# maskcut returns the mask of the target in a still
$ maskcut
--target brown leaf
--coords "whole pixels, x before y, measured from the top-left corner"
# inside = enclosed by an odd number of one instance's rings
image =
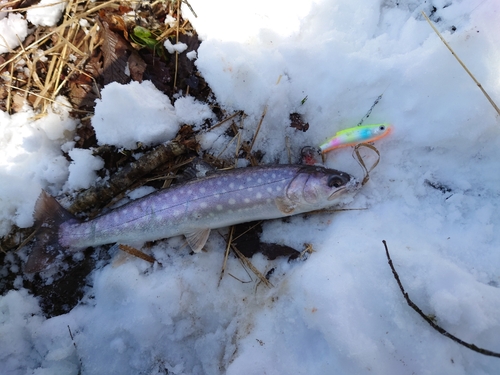
[[[11,109],[13,113],[17,113],[21,111],[24,105],[25,101],[24,96],[20,93],[14,93],[16,94],[12,95],[12,102]]]
[[[98,98],[98,93],[94,89],[92,82],[87,84],[77,80],[75,81],[70,81],[68,85],[69,92],[68,94],[70,101],[75,108],[86,110],[91,110],[95,105],[95,99]],[[80,77],[85,77],[84,75],[80,75]]]
[[[131,48],[127,41],[120,35],[111,30],[108,23],[104,20],[100,19],[100,23],[102,26],[102,40],[103,38],[102,51],[104,60],[103,63],[102,80],[103,85],[113,82],[117,82],[123,84],[130,82],[130,77],[125,74],[125,70],[130,53]]]
[[[114,32],[123,32],[125,39],[129,40],[128,35],[127,27],[124,20],[123,20],[122,16],[114,14],[108,13],[104,15],[104,12],[100,12],[100,16],[102,20],[108,24],[110,30]]]
[[[119,6],[118,10],[121,15],[128,13],[134,10],[132,9],[134,8],[132,8],[128,6],[123,5],[119,5]]]
[[[132,52],[128,60],[128,62],[130,73],[131,78],[135,81],[142,82],[143,80],[143,75],[145,71],[147,66],[145,62],[136,51]]]

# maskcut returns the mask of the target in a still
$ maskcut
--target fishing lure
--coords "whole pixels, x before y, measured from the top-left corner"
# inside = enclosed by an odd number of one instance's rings
[[[334,137],[331,138],[320,146],[321,153],[325,153],[336,148],[349,146],[353,146],[359,143],[376,141],[384,137],[390,133],[392,129],[391,125],[387,123],[377,124],[358,126],[337,132]]]

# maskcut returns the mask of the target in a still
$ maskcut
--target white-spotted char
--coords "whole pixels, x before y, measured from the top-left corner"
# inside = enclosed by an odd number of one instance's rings
[[[35,272],[44,268],[56,258],[57,254],[65,250],[77,251],[88,247],[111,243],[136,244],[184,234],[190,246],[196,252],[201,251],[207,239],[211,229],[224,227],[244,222],[278,218],[321,209],[333,206],[336,198],[344,192],[357,189],[358,183],[347,173],[318,166],[292,165],[272,165],[245,168],[216,172],[206,177],[196,179],[151,194],[122,206],[92,220],[81,222],[75,219],[57,203],[54,198],[43,192],[37,202],[35,209],[35,217],[39,230],[32,253],[25,267],[27,272]]]

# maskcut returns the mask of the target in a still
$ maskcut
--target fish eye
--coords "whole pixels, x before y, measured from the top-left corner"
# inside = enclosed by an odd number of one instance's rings
[[[329,187],[333,187],[337,188],[342,186],[344,183],[342,179],[340,177],[336,176],[332,176],[328,181],[328,183],[327,183]]]

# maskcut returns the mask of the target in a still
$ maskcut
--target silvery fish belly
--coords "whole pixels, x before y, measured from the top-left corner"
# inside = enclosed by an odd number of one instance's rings
[[[292,165],[272,165],[237,169],[219,172],[167,189],[159,191],[120,207],[108,213],[87,222],[80,222],[73,218],[51,197],[43,192],[36,205],[35,218],[43,233],[40,237],[26,266],[29,272],[34,272],[42,268],[54,258],[58,250],[68,249],[73,250],[110,243],[135,244],[183,234],[194,251],[200,251],[208,238],[210,230],[244,222],[278,218],[330,207],[336,204],[336,199],[346,192],[356,190],[359,184],[348,173],[316,166]],[[43,249],[43,255],[37,260],[35,250],[45,241],[46,248],[57,250],[48,256],[48,249]],[[43,217],[49,212],[59,215],[60,219]],[[58,235],[51,239],[50,230],[54,230]]]

